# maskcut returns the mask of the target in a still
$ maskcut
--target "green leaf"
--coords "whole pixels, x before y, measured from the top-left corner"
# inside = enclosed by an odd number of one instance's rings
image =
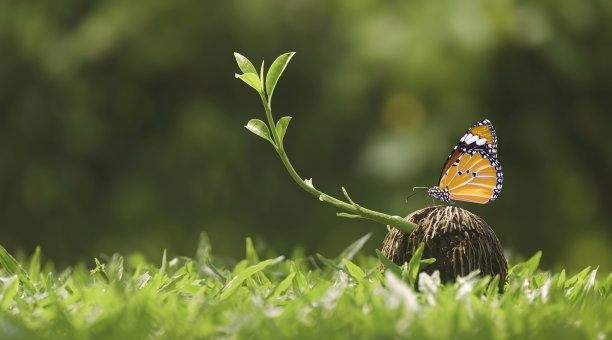
[[[0,246],[0,264],[2,265],[9,275],[17,275],[20,281],[24,286],[27,291],[31,294],[35,294],[36,291],[32,282],[30,278],[26,272],[16,259],[6,251],[4,247]]]
[[[347,259],[343,259],[343,261],[349,274],[357,280],[357,281],[362,282],[365,276],[365,272],[359,267],[349,260]]]
[[[268,100],[271,101],[272,95],[275,87],[280,77],[290,60],[296,52],[291,52],[283,54],[276,59],[272,64],[267,74],[266,85],[267,92],[268,96]]]
[[[245,127],[250,131],[255,134],[267,140],[275,146],[275,144],[272,139],[271,139],[269,130],[267,125],[262,121],[258,119],[251,119]]]
[[[237,74],[236,73],[235,77],[240,79],[246,83],[260,93],[262,93],[262,87],[261,82],[257,74],[255,73],[246,73],[241,75]]]
[[[234,51],[234,55],[236,59],[238,65],[240,69],[241,69],[243,73],[256,73],[256,70],[253,65],[247,58],[240,54]]]
[[[380,250],[376,249],[376,253],[379,259],[385,268],[386,270],[390,270],[393,273],[399,278],[401,278],[402,271],[401,267],[396,264],[388,258],[382,254]]]
[[[285,258],[282,255],[276,258],[263,261],[255,265],[246,268],[239,273],[224,287],[219,300],[224,300],[237,290],[246,279],[250,277],[257,272],[268,266],[281,261]]]
[[[290,121],[293,118],[289,116],[286,116],[279,119],[276,125],[276,130],[282,144],[282,142],[285,134]]]

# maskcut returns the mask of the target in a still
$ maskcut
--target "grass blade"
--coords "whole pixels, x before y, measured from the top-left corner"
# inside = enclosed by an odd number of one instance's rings
[[[9,308],[10,303],[17,293],[19,280],[17,275],[14,275],[3,283],[4,287],[2,294],[2,298],[0,302],[0,308],[5,310]]]
[[[284,280],[277,285],[272,295],[273,297],[277,297],[283,292],[291,286],[293,280],[297,273],[293,272],[288,275]]]
[[[205,262],[206,266],[221,283],[224,284],[227,282],[227,278],[213,265],[207,252],[205,255]]]
[[[323,264],[337,271],[341,269],[333,260],[329,259],[318,253],[317,252],[316,256]]]
[[[417,249],[414,253],[408,264],[406,272],[403,273],[403,276],[411,287],[414,287],[417,279],[421,264],[421,257],[424,250],[424,244],[422,241]]]
[[[246,239],[246,259],[249,265],[253,265],[259,262],[258,256],[254,248],[252,240],[249,236]]]
[[[365,276],[365,272],[359,267],[349,260],[347,259],[343,259],[343,261],[347,270],[349,274],[359,282],[363,282]]]
[[[368,233],[354,242],[346,248],[341,252],[337,259],[338,267],[342,267],[343,262],[341,261],[344,259],[352,260],[358,251],[362,248],[372,235],[372,233]]]
[[[274,264],[283,260],[285,256],[280,256],[276,258],[263,261],[255,265],[246,268],[239,273],[224,287],[221,295],[219,300],[223,300],[227,298],[240,287],[243,282],[254,274],[261,270],[267,266]]]
[[[28,272],[29,274],[30,279],[34,282],[38,282],[39,281],[41,262],[40,264],[41,248],[37,246],[33,255],[31,258]]]
[[[24,286],[28,293],[33,294],[36,292],[35,288],[30,278],[26,272],[23,268],[13,256],[8,253],[4,247],[0,246],[0,263],[10,275],[17,275],[20,281]]]
[[[378,258],[381,262],[383,265],[385,269],[389,270],[399,278],[403,277],[402,276],[402,268],[382,254],[380,250],[376,249],[376,251]]]

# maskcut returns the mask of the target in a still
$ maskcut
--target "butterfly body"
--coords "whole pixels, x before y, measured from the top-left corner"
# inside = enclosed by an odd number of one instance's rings
[[[503,176],[500,165],[497,159],[497,139],[492,124],[487,120],[482,120],[471,127],[461,138],[450,154],[442,170],[439,181],[438,186],[428,189],[428,194],[435,199],[442,201],[449,202],[457,200],[485,204],[496,199],[501,191]]]
[[[438,187],[428,188],[428,195],[440,201],[443,201],[451,203],[452,201],[450,197],[450,193],[448,188],[442,189]]]

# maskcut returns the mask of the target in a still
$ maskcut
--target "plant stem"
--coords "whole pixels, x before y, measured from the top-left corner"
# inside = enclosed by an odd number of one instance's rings
[[[262,100],[265,109],[268,122],[275,144],[276,150],[289,174],[298,185],[306,191],[322,200],[342,209],[364,218],[387,225],[394,227],[405,232],[410,232],[416,228],[416,225],[406,220],[399,216],[392,216],[368,209],[362,207],[352,202],[348,203],[333,197],[322,192],[307,184],[297,173],[290,162],[284,149],[283,143],[280,139],[272,116],[270,104],[265,98],[265,94],[260,92],[260,96]]]

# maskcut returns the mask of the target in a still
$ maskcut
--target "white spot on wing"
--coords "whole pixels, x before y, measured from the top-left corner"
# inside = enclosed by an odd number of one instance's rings
[[[481,138],[477,140],[476,143],[479,146],[481,146],[485,144],[487,140],[485,139],[487,138]]]
[[[473,143],[479,139],[479,137],[477,136],[471,135],[471,133],[469,138],[466,138],[465,143],[469,145]]]

